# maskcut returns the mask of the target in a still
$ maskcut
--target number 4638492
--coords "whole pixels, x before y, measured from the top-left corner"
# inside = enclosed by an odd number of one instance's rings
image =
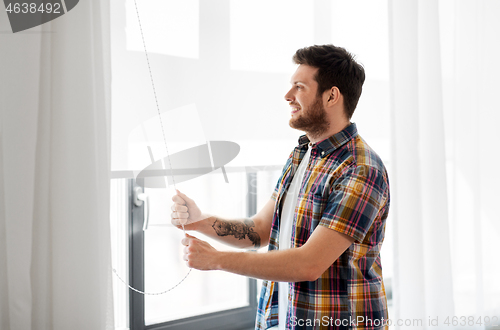
[[[468,316],[469,317],[463,316],[460,317],[456,316],[452,317],[448,316],[444,321],[444,324],[448,326],[472,326],[476,325],[495,326],[499,326],[499,318],[496,316],[491,317],[487,316],[482,317]]]
[[[43,3],[39,5],[36,3],[9,3],[5,10],[9,13],[13,13],[17,14],[20,13],[27,14],[31,13],[32,14],[36,13],[61,14],[61,3]]]

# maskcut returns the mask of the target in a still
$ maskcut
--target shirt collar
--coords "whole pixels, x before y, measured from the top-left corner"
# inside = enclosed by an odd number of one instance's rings
[[[351,123],[351,124],[341,131],[323,140],[316,143],[315,145],[318,149],[319,153],[323,158],[346,143],[358,135],[357,128],[355,123]],[[298,140],[300,147],[307,147],[307,145],[310,141],[306,135],[302,135]]]

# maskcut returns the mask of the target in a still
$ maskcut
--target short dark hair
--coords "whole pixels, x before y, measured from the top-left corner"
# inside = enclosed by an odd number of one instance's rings
[[[337,47],[328,43],[327,45],[315,45],[297,50],[293,57],[293,61],[297,64],[305,64],[318,69],[315,79],[318,83],[318,96],[335,86],[338,88],[344,97],[344,103],[345,113],[348,119],[352,117],[362,91],[362,86],[365,79],[365,74],[363,66],[359,64],[354,60],[354,56],[345,49],[341,47]]]

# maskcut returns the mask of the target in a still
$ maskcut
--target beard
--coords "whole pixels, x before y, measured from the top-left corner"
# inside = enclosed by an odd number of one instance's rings
[[[315,102],[311,106],[307,108],[301,108],[300,113],[296,118],[291,118],[289,122],[290,127],[300,130],[305,132],[312,137],[316,137],[320,136],[329,129],[330,124],[327,119],[327,114],[323,106],[321,97],[317,97]]]

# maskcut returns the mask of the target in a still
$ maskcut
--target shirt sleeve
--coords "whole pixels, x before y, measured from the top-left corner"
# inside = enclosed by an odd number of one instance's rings
[[[381,210],[384,206],[388,196],[388,188],[387,181],[383,174],[378,170],[372,167],[364,165],[360,166],[352,165],[333,183],[326,206],[319,224],[354,238],[357,242],[362,242],[370,228],[376,219],[381,217]]]

